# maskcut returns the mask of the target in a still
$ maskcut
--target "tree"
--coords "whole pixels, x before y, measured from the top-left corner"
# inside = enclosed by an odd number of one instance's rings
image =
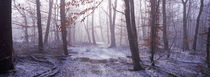
[[[38,33],[39,41],[38,39],[39,43],[38,42],[39,46],[38,49],[39,47],[39,51],[43,51],[43,40],[42,31],[41,18],[40,5],[41,7],[40,0],[36,0],[37,14],[37,21]]]
[[[169,46],[168,48],[168,43],[167,32],[167,28],[166,24],[167,20],[167,18],[166,14],[167,16],[166,11],[166,0],[163,0],[162,5],[163,19],[163,35],[164,45],[164,49],[167,50],[168,50]],[[169,54],[169,52],[167,53]],[[168,56],[169,56],[170,55],[168,55]]]
[[[187,31],[187,11],[186,13],[187,8],[187,4],[188,0],[182,0],[183,8],[183,49],[185,50],[189,50],[188,38]]]
[[[210,59],[209,61],[210,53],[210,28],[208,28],[208,32],[207,43],[206,54],[207,52],[206,61],[208,65],[208,68],[210,68]]]
[[[1,34],[0,39],[0,73],[5,73],[9,71],[10,70],[14,69],[14,67],[12,61],[13,43],[12,45],[12,32],[11,17],[11,0],[0,0],[0,11],[1,9],[0,16],[0,36]]]
[[[92,29],[91,27],[92,31],[92,39],[94,46],[96,43],[95,36],[94,32],[95,34],[94,27],[94,14],[95,10],[93,10],[92,17]],[[93,4],[94,6],[95,8],[95,4]]]
[[[138,46],[137,35],[136,29],[135,18],[134,9],[134,5],[133,0],[124,0],[126,8],[125,11],[125,15],[127,28],[129,43],[132,56],[132,58],[134,66],[134,70],[136,71],[141,70],[143,69],[141,65],[140,64],[141,59],[140,61],[140,59]]]
[[[196,21],[196,28],[194,38],[193,45],[193,49],[196,50],[197,40],[199,28],[200,20],[201,15],[203,10],[204,4],[204,0],[199,0],[201,1],[199,13]]]
[[[46,30],[45,35],[44,42],[45,46],[48,42],[48,38],[50,26],[52,13],[53,1],[54,0],[49,0],[49,12],[48,17]]]
[[[109,2],[109,21],[110,21],[109,23],[110,23],[110,32],[111,32],[111,44],[110,47],[116,47],[116,40],[115,40],[115,21],[116,21],[116,11],[115,10],[113,16],[112,16],[112,3],[111,0],[108,1]],[[117,8],[117,0],[115,0],[115,6],[114,7],[115,9]],[[113,18],[112,18],[113,17]]]
[[[158,43],[158,32],[159,22],[158,24],[159,16],[159,4],[160,0],[150,0],[151,5],[150,18],[151,33],[150,38],[151,41],[150,42],[151,55],[151,59],[150,57],[152,64],[152,66],[155,66],[154,57],[155,51],[159,50],[158,49],[158,45],[157,47]]]
[[[65,10],[65,0],[60,0],[60,7],[61,5],[60,10],[60,14],[61,18],[60,16],[61,20],[61,28],[62,36],[63,46],[64,54],[67,55],[68,55],[67,42],[67,38],[66,40],[67,34],[67,30],[66,29],[67,25],[65,24],[67,24]]]

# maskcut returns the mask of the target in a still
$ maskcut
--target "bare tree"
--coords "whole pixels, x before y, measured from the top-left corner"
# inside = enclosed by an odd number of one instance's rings
[[[134,70],[136,71],[141,70],[143,69],[141,65],[140,64],[141,59],[140,61],[140,59],[138,46],[137,35],[135,20],[134,8],[134,4],[133,0],[124,0],[126,8],[125,11],[125,15],[127,28],[129,43],[132,56],[132,58],[134,66]]]
[[[0,11],[1,9],[0,16],[0,36],[1,34],[0,39],[0,73],[5,73],[9,71],[10,70],[14,69],[14,67],[12,61],[13,44],[12,41],[12,32],[11,17],[11,0],[0,0]]]
[[[183,8],[183,49],[185,50],[189,50],[188,38],[187,31],[187,11],[186,13],[187,8],[187,4],[188,0],[182,0]]]
[[[110,21],[109,23],[110,23],[110,32],[111,32],[111,44],[110,47],[116,47],[116,40],[115,40],[115,21],[116,21],[116,11],[115,10],[113,16],[112,16],[112,3],[111,0],[108,1],[109,2],[109,21]],[[117,8],[117,0],[115,0],[115,4],[114,7],[115,9]],[[112,18],[113,17],[113,18]]]
[[[53,1],[54,0],[49,0],[49,12],[48,17],[46,30],[45,35],[44,42],[45,46],[48,42],[48,38],[50,26],[52,13]]]
[[[207,51],[206,61],[208,65],[208,68],[210,68],[210,59],[209,61],[210,53],[210,28],[208,28],[208,35],[207,40],[207,44],[206,53]]]
[[[67,55],[68,55],[67,42],[67,38],[66,40],[67,34],[67,30],[66,29],[67,25],[65,24],[67,24],[65,10],[65,0],[59,0],[61,1],[60,4],[61,7],[60,8],[61,24],[61,30],[62,34],[63,46],[64,54]]]
[[[92,39],[94,46],[96,43],[95,36],[94,32],[95,34],[94,27],[94,14],[95,10],[93,10],[92,17],[92,29],[91,27],[92,31]],[[95,8],[95,5],[94,6]]]
[[[163,19],[163,35],[164,45],[164,49],[167,50],[168,50],[169,46],[168,48],[168,43],[167,30],[166,21],[167,23],[167,18],[166,14],[167,16],[166,11],[166,0],[163,0],[162,5]],[[168,53],[169,53],[169,52],[168,51]]]
[[[158,8],[159,10],[159,4],[160,0],[150,0],[151,6],[150,16],[151,20],[150,27],[151,25],[151,31],[150,40],[151,38],[150,44],[151,54],[151,58],[152,66],[155,66],[154,57],[155,51],[159,50],[157,49],[158,47],[157,48],[158,41],[157,37],[158,39],[158,29],[157,29],[159,24],[158,20],[159,20],[158,10],[159,12]]]
[[[200,3],[200,8],[198,16],[196,22],[196,28],[194,38],[193,45],[193,49],[196,50],[197,40],[199,28],[200,20],[201,15],[203,10],[204,4],[204,0],[200,0],[201,4]]]
[[[39,43],[38,42],[39,46],[39,51],[42,51],[43,49],[43,40],[42,31],[41,18],[41,13],[40,9],[41,3],[40,5],[40,0],[36,0],[37,14],[37,23],[38,31],[39,41],[38,39]]]

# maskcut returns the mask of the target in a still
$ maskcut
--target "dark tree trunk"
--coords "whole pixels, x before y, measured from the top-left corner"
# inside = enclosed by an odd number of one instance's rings
[[[46,30],[45,35],[44,42],[45,46],[48,42],[48,38],[50,26],[52,13],[53,1],[54,0],[49,0],[49,12],[48,17]]]
[[[157,47],[158,43],[158,38],[157,40],[158,36],[158,30],[157,29],[159,25],[158,26],[159,22],[158,24],[159,17],[158,13],[159,9],[158,11],[159,7],[159,4],[160,0],[150,0],[151,6],[150,16],[151,20],[150,27],[151,25],[151,36],[150,34],[151,41],[150,45],[151,53],[151,59],[150,57],[152,65],[153,66],[155,66],[154,57],[155,51],[159,50],[158,49],[158,45]]]
[[[200,0],[201,2],[200,9],[196,22],[196,28],[194,38],[193,45],[193,49],[196,50],[197,40],[199,28],[200,20],[201,15],[203,10],[204,4],[204,0]]]
[[[141,59],[140,61],[140,59],[138,45],[137,37],[136,28],[135,22],[134,7],[133,0],[124,0],[126,6],[125,13],[126,22],[128,35],[129,43],[132,56],[132,58],[134,66],[134,70],[136,71],[141,70],[143,69],[141,65],[140,64]]]
[[[63,46],[64,54],[67,55],[68,55],[67,42],[67,38],[66,40],[67,34],[67,29],[66,31],[67,24],[66,26],[67,21],[66,20],[65,7],[65,0],[61,0],[60,5],[61,5],[60,9],[61,23],[61,30],[62,34]]]
[[[184,1],[185,0],[182,0],[183,8],[183,49],[185,50],[189,50],[188,38],[187,31],[187,16],[186,13],[187,15],[186,9],[187,11],[186,7],[187,9],[187,4],[188,0]]]
[[[12,32],[11,17],[11,0],[0,0],[0,11],[1,9],[0,16],[0,73],[5,73],[9,71],[10,70],[14,69],[14,67],[12,61],[12,53],[13,49],[12,42]]]
[[[167,30],[167,25],[166,27],[167,18],[166,14],[167,16],[166,11],[166,0],[163,0],[162,6],[163,14],[163,35],[164,45],[164,49],[168,51],[168,49],[169,48],[168,45]],[[168,56],[169,56],[169,52],[168,52]]]
[[[206,61],[208,65],[208,68],[210,68],[210,28],[208,28],[208,33],[207,42],[207,46],[206,53],[207,51]]]
[[[40,0],[36,0],[37,14],[37,20],[38,32],[39,40],[37,41],[39,41],[38,45],[39,43],[39,51],[43,51],[43,40],[42,31],[41,18],[40,5],[41,7]]]

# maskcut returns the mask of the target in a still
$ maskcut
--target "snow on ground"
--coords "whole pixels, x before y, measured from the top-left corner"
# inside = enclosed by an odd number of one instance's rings
[[[89,46],[91,47],[70,47],[68,48],[70,51],[69,55],[72,55],[74,57],[85,57],[91,59],[99,60],[108,59],[113,59],[126,58],[127,55],[124,53],[120,51],[116,51],[116,49],[98,48],[100,47]],[[70,52],[74,52],[78,54],[73,54]]]
[[[18,57],[16,60],[16,71],[18,71],[14,74],[4,75],[0,75],[0,77],[8,77],[6,76],[13,77],[31,77],[35,76],[40,77],[48,77],[46,76],[55,77],[171,77],[175,76],[182,77],[204,77],[203,72],[205,72],[205,70],[206,66],[204,61],[206,57],[198,55],[190,54],[190,52],[185,52],[177,50],[173,50],[172,54],[170,58],[166,58],[166,56],[164,53],[155,56],[155,61],[156,67],[152,68],[151,69],[150,62],[150,55],[147,49],[140,49],[140,55],[142,62],[142,64],[145,69],[144,71],[139,71],[135,72],[129,70],[133,68],[133,67],[130,56],[131,56],[129,48],[107,48],[99,46],[100,47],[94,46],[76,46],[67,48],[71,51],[68,54],[72,56],[65,57],[61,57],[57,56],[58,57],[48,56],[51,54],[47,54],[47,56],[42,56],[41,58],[37,57],[38,60],[35,60],[29,56],[30,57],[24,56],[26,57]],[[55,73],[51,73],[54,75],[47,75],[56,70],[59,72]],[[58,55],[57,53],[61,53],[59,51],[55,53]],[[38,53],[38,55],[43,55],[43,53],[41,54]],[[162,56],[161,59],[159,55],[163,55]],[[55,52],[53,51],[47,51],[50,52]],[[57,66],[54,68],[52,67]],[[47,61],[42,61],[45,60]]]

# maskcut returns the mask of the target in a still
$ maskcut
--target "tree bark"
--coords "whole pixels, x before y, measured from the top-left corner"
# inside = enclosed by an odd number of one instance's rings
[[[207,55],[206,57],[206,61],[208,65],[208,68],[210,68],[210,28],[208,28],[208,32],[207,43],[207,47],[206,51]]]
[[[124,0],[126,8],[125,11],[125,15],[127,28],[129,43],[132,56],[132,58],[134,66],[134,71],[142,70],[143,69],[141,65],[140,64],[141,59],[140,61],[140,59],[138,45],[137,36],[136,29],[135,20],[134,9],[134,5],[133,0]]]
[[[150,34],[151,41],[150,46],[151,52],[151,56],[150,61],[151,59],[152,66],[155,66],[154,57],[155,51],[159,50],[158,49],[158,45],[157,47],[158,43],[158,38],[157,40],[158,36],[158,30],[157,29],[159,25],[158,26],[159,22],[158,24],[159,17],[158,13],[159,9],[158,11],[159,7],[159,4],[160,0],[150,0],[151,6],[150,17],[151,21],[150,25],[151,27],[151,36]]]
[[[94,11],[96,10],[93,10],[92,19],[92,40],[94,45],[96,45],[95,35],[94,32],[95,34],[94,27]],[[94,6],[95,6],[95,5],[94,4]]]
[[[52,13],[53,1],[54,0],[49,0],[49,12],[48,17],[46,30],[45,35],[44,42],[45,46],[48,42],[48,38],[50,26]]]
[[[115,27],[116,15],[116,11],[114,11],[113,18],[112,17],[112,6],[111,8],[112,4],[111,0],[109,0],[109,15],[110,25],[111,39],[111,43],[110,47],[116,47],[115,33]],[[114,8],[117,8],[117,0],[115,0],[115,3]]]
[[[168,44],[167,31],[167,25],[166,27],[167,18],[166,14],[167,16],[166,11],[166,0],[163,0],[162,6],[163,14],[163,35],[164,45],[164,49],[168,51],[168,56],[169,54],[168,47],[169,49]]]
[[[89,30],[89,23],[88,18],[87,16],[86,26],[85,24],[85,29],[87,33],[88,38],[88,42],[91,43],[91,40]]]
[[[0,73],[5,73],[9,71],[10,70],[14,69],[14,67],[12,61],[13,43],[12,45],[12,32],[11,17],[11,0],[0,0],[0,11],[1,9],[0,16],[0,36],[1,34],[0,39]]]
[[[200,9],[196,22],[196,28],[194,38],[193,45],[193,49],[196,50],[197,41],[199,28],[200,20],[201,15],[203,10],[204,4],[204,0],[200,0],[201,2]]]
[[[65,0],[61,0],[60,5],[61,5],[60,9],[61,23],[61,30],[62,34],[63,46],[64,54],[67,55],[68,55],[67,42],[67,38],[66,40],[67,34],[67,29],[66,31],[67,24],[66,26],[67,21],[66,20],[65,7]]]
[[[187,31],[187,14],[186,16],[187,13],[186,12],[187,8],[186,10],[187,6],[187,4],[188,0],[184,1],[185,0],[182,0],[183,8],[183,49],[185,50],[189,50],[188,38]]]
[[[39,47],[39,51],[43,51],[43,40],[42,31],[41,18],[40,5],[41,7],[40,0],[36,0],[37,14],[37,23],[38,31],[39,41],[38,39],[39,43],[38,42],[39,46],[38,49]]]

